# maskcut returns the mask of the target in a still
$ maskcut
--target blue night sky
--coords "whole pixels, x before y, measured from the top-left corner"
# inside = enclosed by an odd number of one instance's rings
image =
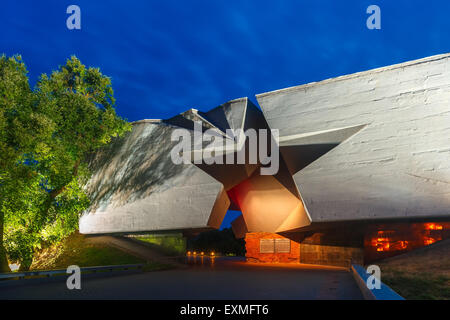
[[[93,1],[75,0],[31,1],[3,0],[0,10],[0,52],[8,55],[21,54],[29,70],[33,84],[41,73],[49,73],[74,53],[85,65],[98,67],[113,80],[118,114],[131,121],[146,118],[166,118],[191,108],[207,110],[235,98],[247,96],[256,103],[255,94],[433,55],[450,51],[450,1],[380,0],[367,0],[264,1],[179,0],[141,1]],[[381,9],[382,30],[370,30],[366,28],[366,7],[376,3]],[[68,30],[66,26],[66,7],[76,3],[81,9],[81,30]]]

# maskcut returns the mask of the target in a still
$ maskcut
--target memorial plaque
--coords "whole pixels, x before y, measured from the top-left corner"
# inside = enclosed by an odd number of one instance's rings
[[[274,239],[260,239],[260,253],[274,253],[275,249],[274,251],[275,244]]]
[[[290,253],[290,240],[288,239],[275,239],[275,252],[280,253]]]

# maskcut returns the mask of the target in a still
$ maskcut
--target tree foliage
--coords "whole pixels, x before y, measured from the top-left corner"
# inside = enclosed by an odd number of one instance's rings
[[[31,264],[33,252],[44,243],[53,243],[61,240],[77,228],[79,215],[89,204],[88,196],[84,192],[83,187],[90,175],[86,161],[87,157],[94,151],[130,129],[130,124],[116,115],[114,107],[115,102],[110,78],[103,75],[98,68],[86,68],[76,57],[72,57],[49,76],[45,74],[41,76],[34,89],[30,88],[26,67],[19,56],[9,57],[1,56],[0,61],[0,219],[3,224],[3,242],[10,261],[20,261],[22,269],[27,269]],[[0,269],[2,266],[2,249],[0,245]]]

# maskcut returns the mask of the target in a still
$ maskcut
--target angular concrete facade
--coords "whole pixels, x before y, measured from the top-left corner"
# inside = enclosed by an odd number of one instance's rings
[[[107,148],[98,153],[92,161],[94,173],[87,186],[88,191],[93,199],[91,209],[80,218],[80,233],[111,233],[205,228],[222,188],[220,183],[200,169],[193,165],[175,165],[170,160],[170,151],[174,144],[170,138],[175,126],[159,121],[141,121],[134,124],[132,132],[122,139],[116,141]]]
[[[107,233],[218,228],[229,208],[244,212],[232,225],[238,237],[242,237],[248,232],[270,232],[274,233],[306,230],[317,224],[356,221],[372,221],[392,219],[450,218],[450,55],[441,55],[406,63],[257,95],[262,112],[246,98],[231,101],[207,112],[201,112],[193,109],[167,120],[145,120],[136,122],[131,133],[97,154],[91,163],[94,174],[86,188],[93,198],[93,205],[80,219],[80,233]],[[172,164],[170,152],[176,143],[171,141],[171,133],[178,128],[193,130],[195,122],[200,122],[204,131],[209,129],[235,143],[235,138],[226,133],[226,129],[279,129],[280,170],[273,176],[263,176],[258,173],[262,163],[237,165],[217,164]],[[205,151],[203,145],[198,149],[193,148],[192,153]]]
[[[328,130],[341,127],[365,125],[361,131],[304,169],[293,175],[313,222],[399,218],[450,217],[450,61],[446,54],[374,70],[258,95],[257,99],[270,126],[280,130],[280,140],[315,130]]]

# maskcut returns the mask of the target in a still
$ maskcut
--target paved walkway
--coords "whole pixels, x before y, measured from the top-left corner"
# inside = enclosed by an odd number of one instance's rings
[[[26,283],[19,285],[0,285],[0,299],[165,299],[222,299],[231,300],[252,299],[261,300],[284,299],[288,300],[307,299],[362,299],[361,294],[351,274],[347,271],[336,268],[332,269],[322,267],[304,266],[290,267],[260,266],[243,264],[235,261],[222,261],[216,258],[212,265],[208,258],[204,258],[203,265],[199,256],[196,263],[191,264],[189,268],[163,271],[107,276],[102,275],[89,277],[82,276],[82,290],[67,290],[65,282],[66,276],[56,281],[41,283]]]

